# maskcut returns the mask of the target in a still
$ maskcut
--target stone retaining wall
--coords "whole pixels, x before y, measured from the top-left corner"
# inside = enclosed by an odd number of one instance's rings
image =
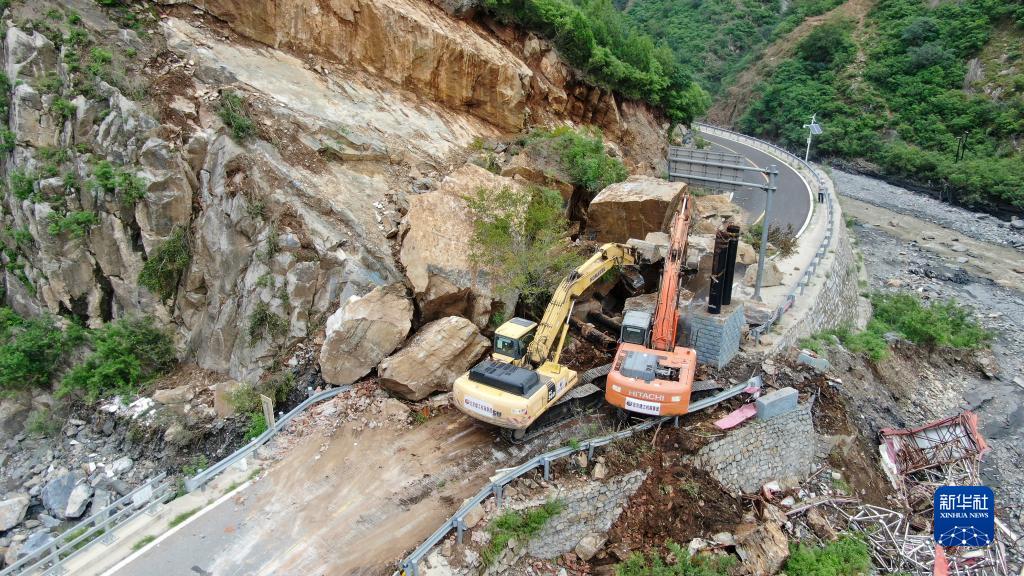
[[[792,411],[764,421],[754,421],[728,432],[727,436],[703,447],[693,459],[695,465],[706,470],[722,484],[732,490],[746,493],[755,492],[766,482],[791,478],[802,480],[810,473],[815,452],[815,435],[809,403]]]

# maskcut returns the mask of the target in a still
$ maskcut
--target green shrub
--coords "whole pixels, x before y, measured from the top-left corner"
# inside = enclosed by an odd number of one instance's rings
[[[62,98],[56,98],[51,105],[51,109],[61,122],[63,122],[75,115],[76,111],[76,106],[69,100]]]
[[[193,477],[201,471],[207,469],[209,466],[209,460],[205,454],[200,454],[193,457],[190,462],[182,467],[182,474],[189,477]]]
[[[163,300],[169,299],[174,293],[182,275],[187,269],[191,260],[191,252],[184,228],[178,227],[172,232],[171,236],[150,253],[138,277],[139,284],[158,296]]]
[[[860,576],[872,573],[872,565],[868,545],[861,537],[844,535],[837,540],[823,547],[811,547],[801,544],[791,544],[789,558],[784,566],[783,571],[789,576]]]
[[[115,166],[108,161],[102,160],[95,163],[92,172],[92,185],[95,190],[111,194],[119,192],[122,204],[131,207],[144,197],[146,188],[146,181],[138,176],[133,172],[122,167]]]
[[[22,318],[9,308],[0,307],[0,395],[9,396],[35,389],[47,389],[66,354],[84,340],[83,330],[73,324],[63,331],[52,316],[44,315],[31,318]]]
[[[8,153],[14,150],[17,142],[16,134],[12,131],[3,127],[0,131],[0,153]]]
[[[288,321],[269,310],[269,304],[261,301],[256,306],[250,316],[248,331],[251,345],[255,345],[266,337],[277,338],[286,334],[288,329]]]
[[[792,224],[787,224],[785,228],[773,223],[769,228],[768,240],[771,245],[775,247],[778,257],[784,259],[792,255],[795,251],[797,247],[797,238]],[[749,227],[743,237],[744,241],[751,245],[755,251],[759,251],[763,232],[763,221]]]
[[[137,393],[142,385],[172,368],[177,360],[170,333],[154,324],[151,317],[130,317],[111,322],[89,334],[92,351],[82,363],[72,369],[62,380],[58,395],[63,396],[75,391],[83,393],[87,401],[92,402],[102,396],[113,394],[129,395]]]
[[[879,323],[874,330],[897,331],[914,343],[929,346],[943,346],[955,348],[972,349],[983,347],[993,336],[978,324],[970,311],[951,300],[924,305],[917,296],[911,293],[875,293],[870,298],[874,309],[872,321]]]
[[[48,232],[54,236],[58,236],[66,234],[74,238],[83,238],[90,228],[99,223],[98,215],[94,212],[88,211],[73,211],[65,214],[61,214],[57,212],[51,212],[48,217]]]
[[[505,186],[497,190],[480,189],[466,200],[473,214],[474,239],[470,260],[491,276],[491,283],[506,295],[518,293],[523,303],[532,308],[542,308],[547,298],[564,276],[582,260],[568,241],[568,224],[564,215],[561,196],[556,192],[545,188],[531,187],[522,192]]]
[[[591,196],[612,183],[624,181],[629,173],[621,161],[608,155],[605,151],[601,130],[591,127],[575,130],[568,127],[560,127],[552,130],[535,130],[527,138],[528,142],[548,146],[557,153],[564,168],[576,186],[586,189]]]
[[[482,557],[486,565],[491,565],[505,550],[510,540],[515,539],[521,542],[525,541],[538,532],[548,520],[562,511],[564,506],[560,501],[550,500],[541,506],[523,511],[507,511],[492,520],[487,528],[492,538],[489,545],[481,551]]]
[[[249,425],[243,441],[248,442],[258,437],[266,431],[268,427],[265,417],[262,410],[250,412],[249,415]]]
[[[652,553],[648,556],[640,553],[634,553],[624,562],[615,566],[615,576],[729,576],[729,569],[736,564],[736,560],[730,556],[720,556],[698,555],[691,558],[687,550],[670,540],[665,544],[668,551],[664,558],[660,554]]]
[[[15,197],[20,200],[26,200],[35,196],[35,185],[36,179],[33,174],[17,170],[12,172],[10,176],[11,186],[11,190]]]
[[[244,140],[250,136],[255,132],[255,125],[249,117],[247,106],[243,98],[233,91],[227,90],[221,93],[221,100],[218,112],[221,119],[224,123],[231,131],[235,139],[240,141]]]

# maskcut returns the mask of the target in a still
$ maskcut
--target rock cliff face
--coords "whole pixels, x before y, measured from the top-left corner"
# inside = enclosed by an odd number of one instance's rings
[[[623,152],[639,171],[653,172],[664,157],[664,129],[661,121],[644,105],[617,99],[611,92],[585,83],[577,72],[564,63],[550,44],[532,34],[514,30],[489,21],[476,22],[451,16],[438,6],[422,0],[189,0],[190,4],[227,23],[236,33],[270,46],[362,69],[451,109],[467,112],[507,132],[519,131],[529,124],[569,121],[600,126],[606,134],[623,145]]]
[[[2,63],[10,80],[8,127],[15,141],[3,164],[7,190],[0,201],[3,280],[7,303],[23,314],[55,313],[95,326],[126,315],[149,314],[175,330],[182,360],[250,382],[297,344],[316,334],[342,304],[379,286],[404,285],[417,304],[413,327],[454,313],[484,325],[493,302],[485,283],[473,282],[468,266],[442,267],[415,257],[431,246],[419,242],[444,215],[427,213],[431,199],[448,195],[445,177],[463,164],[469,143],[524,129],[535,122],[597,123],[636,171],[652,171],[663,155],[661,123],[648,109],[585,84],[544,40],[494,24],[458,19],[426,0],[164,1],[146,36],[119,27],[106,11],[85,0],[69,0],[87,36],[71,42],[66,20],[34,31],[13,23],[36,22],[33,3],[15,4],[3,41]],[[139,281],[146,264],[175,252],[184,259],[161,290]],[[251,124],[247,131],[234,131],[220,113],[231,93],[237,95]],[[114,62],[90,62],[97,50],[113,54]]]

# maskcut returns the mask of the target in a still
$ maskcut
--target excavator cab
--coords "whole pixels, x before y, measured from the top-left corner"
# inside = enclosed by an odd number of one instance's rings
[[[622,324],[619,341],[623,343],[636,344],[642,346],[648,346],[649,342],[650,330],[652,317],[649,313],[633,310],[625,313]]]
[[[497,328],[494,333],[492,359],[499,362],[514,363],[526,355],[529,345],[534,339],[537,323],[518,317],[514,317]]]

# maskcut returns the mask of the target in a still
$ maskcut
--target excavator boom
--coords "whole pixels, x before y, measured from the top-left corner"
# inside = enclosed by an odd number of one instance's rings
[[[573,305],[578,297],[589,287],[598,281],[605,273],[614,268],[635,263],[635,255],[630,247],[615,243],[606,243],[599,248],[597,252],[563,279],[554,293],[536,330],[536,336],[528,350],[529,361],[534,366],[539,366],[550,359],[553,351],[556,357],[552,360],[557,362],[565,335],[567,323]]]
[[[673,219],[671,227],[669,251],[665,258],[657,307],[655,311],[651,341],[652,348],[663,351],[669,351],[675,347],[678,323],[678,297],[682,268],[685,263],[688,236],[691,220],[691,208],[690,197],[687,193]]]

